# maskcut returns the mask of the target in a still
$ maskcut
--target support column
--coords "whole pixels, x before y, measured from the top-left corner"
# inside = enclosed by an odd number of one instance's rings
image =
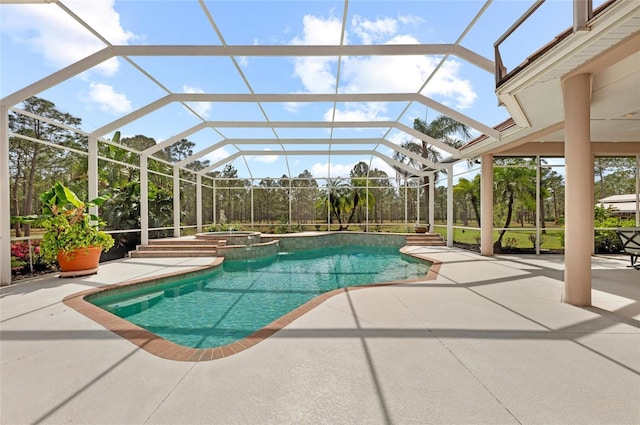
[[[429,227],[428,231],[432,233],[435,231],[434,221],[435,219],[435,211],[434,207],[435,203],[435,173],[431,173],[429,180],[430,182],[428,190],[429,196],[428,220]]]
[[[202,201],[202,174],[198,173],[196,176],[196,222],[197,230],[196,228],[197,233],[202,233],[203,226],[202,209],[203,202]]]
[[[640,155],[636,155],[636,227],[640,227]]]
[[[591,306],[591,248],[593,244],[593,156],[591,150],[590,127],[591,78],[590,74],[578,74],[563,81],[563,100],[565,116],[565,171],[566,175],[565,202],[565,266],[563,302],[579,306]]]
[[[11,234],[10,211],[10,193],[9,152],[9,140],[8,109],[5,105],[0,105],[0,286],[5,286],[11,284],[11,244],[10,240]]]
[[[141,234],[141,244],[146,246],[149,242],[149,225],[148,202],[148,158],[146,154],[140,154],[140,212]]]
[[[451,164],[447,170],[447,247],[453,247],[454,238],[453,219],[454,221],[453,212],[453,168]],[[429,208],[433,210],[433,207]]]
[[[91,135],[88,139],[88,199],[91,200],[95,199],[99,196],[98,191],[98,142],[96,136]],[[89,213],[96,215],[98,214],[98,207],[89,207]]]
[[[489,154],[484,154],[481,159],[481,216],[480,220],[481,226],[481,255],[486,256],[493,256],[493,194],[493,155]]]
[[[173,171],[173,230],[174,228],[173,235],[175,237],[180,237],[181,230],[180,227],[180,217],[181,213],[180,200],[180,169],[176,166],[174,166]]]

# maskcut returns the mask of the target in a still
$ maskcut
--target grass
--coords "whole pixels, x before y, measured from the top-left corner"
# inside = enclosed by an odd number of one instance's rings
[[[535,247],[535,243],[536,231],[534,227],[519,227],[507,231],[504,236],[502,242],[503,247],[520,248],[527,248],[531,249]],[[563,229],[556,227],[548,227],[545,234],[541,234],[541,249],[559,250],[564,248],[562,239]],[[473,245],[479,245],[480,241],[480,229],[466,229],[454,228],[454,242]],[[436,227],[435,231],[446,237],[446,227]],[[493,242],[497,241],[500,231],[495,229],[493,232]]]

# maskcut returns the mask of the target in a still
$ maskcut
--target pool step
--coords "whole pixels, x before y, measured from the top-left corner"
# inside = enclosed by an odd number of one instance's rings
[[[406,236],[406,246],[446,246],[446,243],[443,237],[438,233],[421,233],[423,234],[410,235]]]
[[[129,253],[130,257],[139,258],[152,258],[175,257],[213,257],[217,256],[217,245],[211,243],[211,242],[192,239],[187,240],[183,239],[176,239],[172,240],[166,239],[151,240],[148,245],[139,245],[136,250]]]

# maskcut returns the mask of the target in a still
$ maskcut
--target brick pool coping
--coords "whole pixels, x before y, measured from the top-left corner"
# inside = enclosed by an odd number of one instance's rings
[[[169,360],[191,362],[209,361],[227,357],[247,349],[255,345],[276,333],[303,315],[333,296],[354,290],[420,282],[437,278],[442,263],[438,260],[423,256],[419,256],[406,252],[404,247],[399,251],[406,255],[431,262],[429,270],[424,278],[388,282],[337,289],[321,294],[250,335],[231,344],[219,347],[201,349],[182,346],[167,340],[153,333],[90,303],[86,298],[96,293],[148,283],[195,272],[207,270],[221,266],[223,258],[216,258],[211,264],[182,271],[141,279],[133,280],[83,291],[65,297],[62,303],[73,309],[153,355]]]

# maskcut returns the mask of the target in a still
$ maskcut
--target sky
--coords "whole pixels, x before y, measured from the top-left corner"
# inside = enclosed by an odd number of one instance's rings
[[[339,45],[343,22],[345,27],[344,45],[456,43],[488,59],[494,61],[494,43],[534,1],[514,0],[479,1],[475,0],[348,1],[346,17],[344,1],[264,0],[253,1],[63,0],[58,4],[0,5],[0,98],[11,94],[105,47],[105,43],[66,13],[65,8],[95,29],[99,36],[114,45]],[[337,88],[340,93],[418,92],[490,127],[510,117],[505,108],[498,105],[493,74],[455,56],[424,56],[278,57],[179,57],[137,56],[113,58],[36,95],[54,102],[57,108],[82,119],[81,130],[93,131],[171,93],[334,93]],[[120,128],[123,137],[143,134],[160,142],[205,121],[397,121],[410,127],[416,117],[429,121],[440,114],[420,103],[395,102],[353,103],[303,103],[235,103],[197,102],[187,104],[171,103]],[[296,176],[308,169],[315,177],[346,177],[357,162],[363,161],[394,176],[391,166],[372,155],[340,155],[340,150],[365,150],[377,145],[331,145],[335,155],[281,155],[281,144],[248,145],[235,140],[236,146],[227,145],[204,156],[221,170],[226,158],[241,149],[259,151],[261,155],[241,156],[231,162],[241,177],[279,177],[284,174]],[[196,145],[196,152],[226,139],[298,139],[384,138],[398,144],[415,138],[399,130],[386,128],[349,129],[238,128],[205,128],[186,137]],[[507,69],[513,68],[571,24],[571,1],[549,0],[500,48]],[[326,149],[328,145],[302,143],[286,146],[287,150],[304,151]],[[384,155],[390,154],[388,148],[376,147]],[[471,129],[474,136],[481,132]]]

